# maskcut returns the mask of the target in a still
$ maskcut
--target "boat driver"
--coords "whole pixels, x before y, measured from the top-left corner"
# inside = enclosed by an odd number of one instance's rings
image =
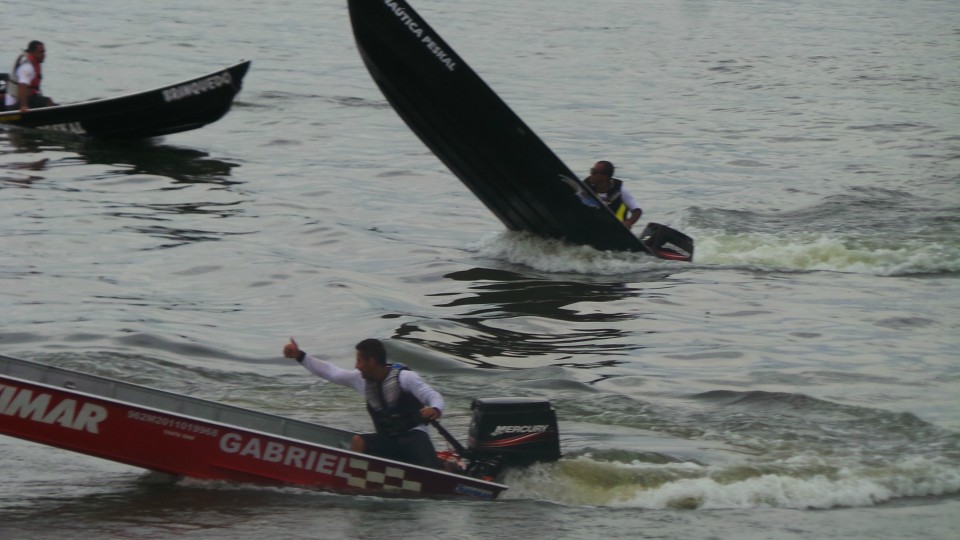
[[[42,42],[33,40],[28,45],[25,51],[19,55],[14,64],[11,80],[9,82],[4,103],[6,110],[19,110],[24,113],[29,109],[56,105],[51,98],[44,96],[41,91],[42,71],[41,65],[45,59],[45,47]]]
[[[623,182],[613,177],[615,167],[610,161],[598,161],[590,171],[590,175],[584,181],[594,192],[603,203],[630,229],[638,221],[642,214],[642,210],[633,198],[623,186]]]
[[[368,411],[377,432],[353,435],[350,450],[431,468],[437,468],[441,466],[427,429],[427,423],[440,418],[444,405],[442,396],[413,371],[400,364],[388,364],[386,350],[381,341],[371,338],[357,343],[355,370],[346,370],[312,356],[301,350],[293,338],[283,347],[283,356],[296,360],[311,372],[326,380],[355,390],[365,396]]]

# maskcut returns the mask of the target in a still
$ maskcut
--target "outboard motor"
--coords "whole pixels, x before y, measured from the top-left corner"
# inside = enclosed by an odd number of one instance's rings
[[[685,261],[693,261],[694,243],[692,238],[683,233],[664,225],[650,222],[639,237],[641,241],[653,255],[663,259]]]
[[[495,478],[504,467],[526,466],[538,461],[545,462],[558,460],[561,456],[556,415],[549,401],[531,398],[478,398],[473,401],[471,407],[473,414],[470,426],[466,455],[470,463],[466,471],[468,475],[483,478]]]

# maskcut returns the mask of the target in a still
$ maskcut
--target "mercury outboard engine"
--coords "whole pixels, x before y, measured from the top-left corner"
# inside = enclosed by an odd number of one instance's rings
[[[467,475],[482,478],[495,478],[504,467],[526,466],[538,461],[545,462],[558,460],[561,456],[556,415],[549,401],[531,398],[478,398],[473,401],[471,407],[473,414],[470,426],[466,456],[469,461]]]

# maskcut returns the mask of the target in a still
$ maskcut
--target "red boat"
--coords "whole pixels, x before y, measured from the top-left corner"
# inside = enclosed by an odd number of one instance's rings
[[[451,461],[468,464],[462,475],[348,451],[353,432],[268,414],[0,355],[0,433],[168,474],[203,479],[239,482],[295,485],[345,493],[417,497],[455,497],[494,499],[508,486],[489,480],[504,467],[560,458],[555,415],[548,401],[511,399],[475,399],[469,449],[452,442],[463,455],[440,452]]]

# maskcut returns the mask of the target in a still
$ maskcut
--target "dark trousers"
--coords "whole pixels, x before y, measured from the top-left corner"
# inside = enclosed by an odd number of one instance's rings
[[[27,100],[28,108],[31,109],[45,107],[53,105],[51,99],[41,95],[30,95]],[[5,110],[11,111],[14,110],[19,110],[20,105],[18,101],[16,105],[5,107]]]
[[[436,451],[427,433],[419,429],[413,429],[398,436],[391,436],[377,433],[365,434],[361,435],[365,443],[365,453],[371,455],[430,468],[440,468],[440,462],[436,455]]]

